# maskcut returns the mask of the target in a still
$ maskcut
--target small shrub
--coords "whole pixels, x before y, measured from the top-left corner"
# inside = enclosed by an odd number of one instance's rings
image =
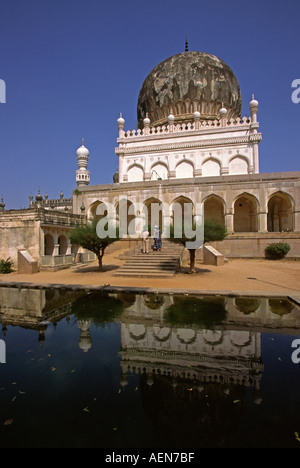
[[[5,274],[11,273],[13,271],[12,269],[13,263],[9,257],[8,259],[4,260],[0,260],[0,273]]]
[[[265,254],[266,258],[277,260],[284,258],[290,250],[290,248],[289,244],[283,243],[274,243],[269,245],[268,245],[265,250]]]

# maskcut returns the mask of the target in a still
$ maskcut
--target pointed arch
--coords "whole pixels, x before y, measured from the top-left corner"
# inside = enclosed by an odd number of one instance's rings
[[[68,247],[68,240],[66,236],[67,235],[61,234],[58,238],[59,251],[59,255],[66,255]]]
[[[96,200],[89,206],[87,212],[87,216],[88,220],[95,218],[99,220],[108,214],[108,209],[106,203],[102,201],[98,200]]]
[[[176,178],[178,179],[189,178],[193,178],[194,176],[194,166],[193,162],[187,159],[183,159],[177,163],[175,170],[176,172]]]
[[[234,232],[258,232],[258,221],[259,203],[256,197],[253,195],[245,192],[236,198],[234,204]]]
[[[189,198],[185,196],[181,195],[174,199],[171,203],[170,208],[171,213],[170,211],[171,222],[180,226],[182,226],[182,223],[184,219],[184,216],[194,215],[195,206],[194,205],[193,201]]]
[[[44,255],[51,255],[52,256],[54,252],[54,239],[52,235],[48,233],[44,235]]]
[[[163,203],[159,199],[154,197],[150,197],[143,202],[142,209],[142,213],[144,217],[146,225],[150,228],[150,230],[153,228],[154,224],[158,225],[161,230],[163,229]]]
[[[220,176],[221,174],[221,169],[222,165],[221,162],[216,158],[210,157],[203,161],[202,166],[202,176],[205,177],[209,177]]]
[[[207,220],[213,220],[224,225],[225,225],[225,219],[226,205],[224,199],[217,195],[213,194],[211,194],[206,197],[203,201],[204,207],[204,219]]]
[[[116,220],[122,232],[119,233],[123,236],[128,235],[134,228],[133,224],[132,224],[136,217],[136,215],[134,207],[134,203],[126,197],[120,198],[117,202],[114,207],[115,210]]]
[[[294,231],[294,208],[295,204],[294,200],[291,195],[285,192],[281,191],[277,191],[270,196],[268,200],[267,209],[267,222],[268,232],[273,232]]]
[[[128,182],[134,182],[143,181],[144,179],[144,169],[140,164],[134,163],[128,167],[127,172]]]
[[[228,168],[229,166],[229,175],[249,174],[249,169],[250,163],[248,157],[241,155],[237,154],[232,157],[229,161]]]
[[[151,167],[150,169],[151,177],[152,180],[160,180],[158,179],[167,180],[169,177],[169,170],[168,166],[165,162],[161,161],[156,161]]]

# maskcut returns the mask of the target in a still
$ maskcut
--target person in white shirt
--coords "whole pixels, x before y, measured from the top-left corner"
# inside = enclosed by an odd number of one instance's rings
[[[143,251],[144,255],[146,252],[148,255],[149,251],[149,233],[146,227],[145,227],[143,232],[142,235],[142,241]]]

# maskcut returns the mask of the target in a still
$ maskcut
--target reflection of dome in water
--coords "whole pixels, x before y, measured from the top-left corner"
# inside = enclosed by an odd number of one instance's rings
[[[147,115],[153,125],[165,124],[170,114],[174,114],[175,122],[192,121],[194,112],[200,112],[202,119],[214,119],[219,118],[219,112],[221,108],[226,108],[228,118],[240,117],[242,104],[240,88],[234,73],[226,63],[215,56],[207,53],[195,52],[186,52],[172,56],[160,63],[152,70],[143,83],[138,99],[137,114],[139,126],[143,126],[143,120]]]

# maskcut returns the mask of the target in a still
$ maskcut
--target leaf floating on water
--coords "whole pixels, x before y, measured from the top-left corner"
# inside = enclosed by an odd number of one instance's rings
[[[300,440],[298,432],[294,432],[295,438],[296,440],[300,442]]]
[[[71,374],[75,373],[76,371],[74,368],[71,372]]]
[[[16,396],[15,395],[12,399],[12,403],[13,402],[16,400]]]
[[[55,367],[51,367],[51,371],[53,372],[57,369]]]
[[[240,402],[240,400],[234,400],[233,403],[235,404]]]
[[[4,422],[4,426],[8,426],[12,424],[14,420],[12,419],[8,419]]]
[[[19,391],[19,394],[23,395],[27,393],[23,391]]]
[[[138,391],[140,389],[137,387],[136,386],[135,391]]]
[[[118,427],[114,427],[113,430],[114,431],[118,430]]]
[[[87,408],[89,407],[87,407],[83,409],[84,412],[88,412],[89,414],[90,410]]]

